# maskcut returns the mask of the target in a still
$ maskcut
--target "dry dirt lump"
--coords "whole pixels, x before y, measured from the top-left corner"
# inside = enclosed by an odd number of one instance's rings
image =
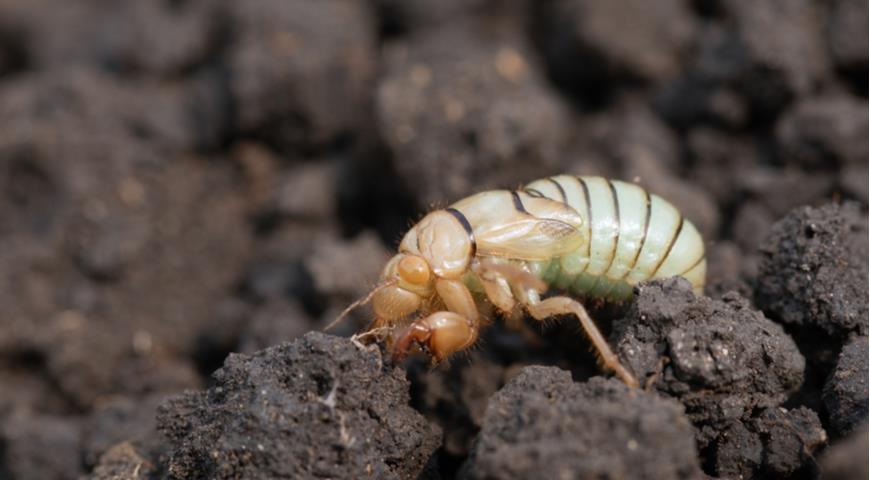
[[[867,335],[868,316],[867,225],[855,204],[849,203],[843,205],[829,204],[820,208],[802,207],[796,209],[774,224],[761,248],[762,256],[755,295],[755,303],[774,319],[789,325],[817,328],[834,337],[842,337],[854,332]]]
[[[727,293],[719,300],[695,296],[687,280],[676,277],[643,284],[635,289],[635,300],[624,318],[615,323],[614,330],[619,356],[641,381],[651,378],[657,391],[679,399],[685,406],[687,414],[698,430],[697,436],[701,449],[733,420],[749,419],[754,409],[779,406],[802,384],[805,361],[791,337],[780,326],[752,308],[747,300],[733,292]]]
[[[585,383],[573,383],[570,373],[554,367],[527,367],[492,398],[486,411],[481,432],[460,477],[468,479],[587,478],[663,479],[698,478],[700,474],[691,426],[678,403],[640,390],[632,390],[617,380],[597,377]]]
[[[866,423],[868,416],[868,337],[859,337],[844,346],[835,368],[824,387],[823,398],[829,417],[831,427],[834,432],[841,436],[846,436],[856,431],[862,423]]]
[[[384,478],[399,479],[416,478],[440,443],[440,432],[409,406],[408,383],[401,368],[384,368],[379,353],[362,350],[347,339],[310,332],[298,340],[262,350],[252,355],[231,355],[213,377],[212,388],[175,397],[162,406],[158,419],[159,429],[171,446],[167,468],[170,478]]]

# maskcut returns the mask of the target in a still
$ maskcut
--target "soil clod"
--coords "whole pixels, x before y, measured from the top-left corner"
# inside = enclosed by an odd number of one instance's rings
[[[594,378],[585,383],[575,383],[568,372],[552,367],[527,367],[492,398],[484,416],[482,430],[459,478],[472,479],[591,478],[664,479],[698,478],[700,474],[691,428],[678,403],[652,394],[630,389],[615,379]]]
[[[233,354],[214,375],[214,383],[208,390],[190,393],[171,399],[160,408],[159,429],[171,446],[167,467],[170,478],[309,478],[313,477],[414,479],[421,471],[440,442],[440,432],[409,407],[408,384],[401,369],[385,367],[378,351],[362,351],[349,340],[310,332],[298,340],[265,349],[248,356]]]

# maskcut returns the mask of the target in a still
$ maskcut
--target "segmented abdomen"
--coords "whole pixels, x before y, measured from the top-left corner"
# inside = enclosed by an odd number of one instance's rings
[[[589,242],[568,258],[557,259],[538,266],[540,275],[546,280],[560,287],[593,297],[622,298],[630,296],[632,287],[643,280],[681,275],[689,280],[698,294],[703,290],[706,270],[706,262],[702,237],[692,223],[684,218],[676,208],[657,195],[650,194],[637,185],[598,177],[561,175],[535,181],[527,185],[524,190],[528,195],[541,196],[565,203],[580,214],[588,231]]]

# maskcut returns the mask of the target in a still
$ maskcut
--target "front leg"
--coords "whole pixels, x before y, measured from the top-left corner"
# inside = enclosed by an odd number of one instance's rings
[[[414,321],[407,329],[402,332],[393,344],[393,361],[400,361],[405,358],[414,344],[425,346],[431,355],[434,362],[441,362],[455,352],[463,350],[473,345],[478,337],[480,326],[480,316],[473,298],[471,294],[461,281],[440,279],[436,283],[436,291],[449,311],[439,311]]]
[[[439,363],[454,353],[470,347],[476,340],[478,332],[478,326],[472,321],[455,313],[447,311],[439,311],[413,322],[394,342],[392,357],[394,362],[400,362],[405,358],[414,344],[425,346],[426,350],[431,354],[433,363]]]

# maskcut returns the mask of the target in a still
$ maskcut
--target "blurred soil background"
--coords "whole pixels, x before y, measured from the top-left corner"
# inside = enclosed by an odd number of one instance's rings
[[[0,0],[0,479],[133,478],[588,478],[867,478],[868,5],[863,0],[618,0],[318,0],[77,0]],[[511,188],[556,173],[595,174],[632,181],[670,200],[698,226],[708,243],[708,298],[695,298],[680,281],[657,282],[639,289],[635,302],[596,313],[624,361],[652,386],[637,393],[599,375],[577,326],[567,322],[528,334],[491,327],[478,349],[432,371],[419,359],[398,370],[347,341],[317,334],[347,304],[365,294],[406,228],[425,211],[487,188]],[[349,336],[370,320],[363,309],[334,333]]]

